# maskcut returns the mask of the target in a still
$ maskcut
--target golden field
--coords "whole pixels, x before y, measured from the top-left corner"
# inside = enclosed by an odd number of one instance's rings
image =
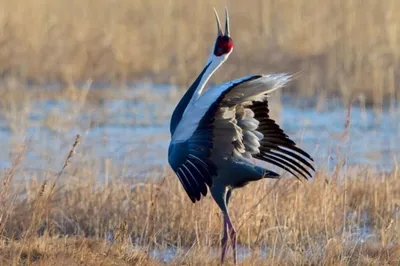
[[[129,80],[143,80],[155,82],[174,83],[187,86],[201,69],[209,53],[215,37],[216,31],[212,8],[215,6],[223,18],[223,3],[212,1],[186,1],[90,0],[36,0],[32,1],[16,0],[0,0],[0,73],[5,77],[24,81],[43,82],[51,80],[67,83],[89,80],[103,80],[120,83]],[[398,88],[400,43],[400,3],[396,0],[373,1],[341,0],[336,1],[296,0],[277,1],[273,0],[253,0],[245,1],[233,0],[228,2],[231,19],[231,34],[235,44],[234,52],[213,81],[222,81],[253,73],[287,72],[300,74],[291,88],[301,95],[338,95],[347,100],[354,97],[361,97],[366,102],[379,104],[390,99],[399,98]]]

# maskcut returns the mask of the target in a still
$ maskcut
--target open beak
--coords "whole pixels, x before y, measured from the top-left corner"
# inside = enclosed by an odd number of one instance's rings
[[[222,31],[220,21],[217,12],[215,8],[214,9],[217,25],[218,32],[218,36],[222,36],[224,35],[230,37],[229,20],[229,16],[227,8],[225,6],[225,14],[226,18],[225,23],[225,35]]]

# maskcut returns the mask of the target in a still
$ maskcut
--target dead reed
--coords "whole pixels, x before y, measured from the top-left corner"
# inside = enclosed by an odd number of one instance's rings
[[[3,185],[0,192],[7,208],[2,210],[1,232],[0,257],[3,264],[53,265],[57,262],[67,265],[77,265],[83,262],[87,265],[160,265],[159,261],[151,256],[153,249],[176,248],[177,254],[172,260],[172,265],[212,265],[218,262],[218,255],[210,256],[219,245],[221,224],[219,209],[208,196],[195,206],[189,202],[177,179],[166,169],[163,180],[146,181],[115,179],[102,183],[92,178],[80,179],[73,176],[85,176],[89,172],[77,161],[69,167],[69,173],[64,172],[59,180],[54,176],[58,188],[52,190],[35,178],[26,180],[22,187],[18,182],[10,186]],[[277,265],[377,265],[392,264],[400,260],[400,201],[400,177],[396,167],[390,174],[378,174],[370,169],[354,167],[343,168],[339,165],[333,175],[323,170],[319,171],[312,182],[301,183],[286,176],[279,182],[267,180],[253,184],[233,194],[231,212],[239,230],[239,244],[253,251],[251,255],[245,258],[242,265],[265,265],[265,263]],[[69,154],[73,154],[78,144],[74,144]],[[12,181],[12,171],[4,179]],[[71,156],[67,156],[66,165]]]
[[[16,1],[0,0],[0,73],[7,81],[4,86],[10,86],[12,80],[40,82],[55,81],[69,84],[90,79],[97,81],[123,82],[129,80],[145,80],[176,83],[186,86],[202,68],[215,36],[215,29],[212,7],[217,4],[211,0],[194,2],[175,0],[170,1],[106,0],[77,0],[67,1],[55,0]],[[231,14],[232,34],[235,44],[235,49],[230,59],[212,81],[216,82],[254,73],[286,72],[302,74],[292,85],[292,90],[303,95],[312,95],[317,92],[326,95],[341,95],[345,100],[357,96],[365,98],[367,103],[381,104],[386,100],[399,98],[398,86],[400,41],[399,37],[400,5],[396,0],[373,1],[341,0],[337,1],[297,0],[276,1],[272,0],[255,0],[247,1],[231,0],[228,5]],[[223,6],[221,2],[216,7],[221,11]]]

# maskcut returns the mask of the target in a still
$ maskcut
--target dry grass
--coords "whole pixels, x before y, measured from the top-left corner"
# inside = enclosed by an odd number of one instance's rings
[[[62,1],[58,0],[13,1],[0,0],[0,72],[6,78],[44,82],[50,80],[68,83],[90,79],[118,82],[137,79],[161,82],[170,82],[187,85],[200,70],[208,54],[215,35],[215,28],[212,8],[215,4],[221,12],[223,4],[208,0],[195,2],[174,0],[170,1],[106,0],[91,1],[87,0]],[[230,59],[213,81],[221,81],[252,73],[285,71],[294,73],[301,72],[301,77],[292,85],[298,93],[311,95],[317,93],[342,95],[344,100],[360,95],[368,101],[380,104],[386,99],[399,98],[398,88],[400,44],[400,3],[396,0],[373,1],[342,0],[338,1],[294,0],[279,1],[271,0],[240,1],[231,0],[228,6],[231,14],[232,34],[236,47]]]
[[[142,183],[137,180],[126,180],[122,177],[102,183],[92,176],[88,165],[83,165],[72,157],[79,142],[75,142],[60,172],[52,176],[48,171],[39,176],[31,176],[27,181],[13,182],[13,176],[25,171],[19,167],[24,150],[16,153],[13,166],[5,173],[1,190],[0,258],[3,264],[53,265],[57,264],[70,265],[159,265],[159,261],[150,256],[153,249],[176,248],[177,253],[171,265],[216,265],[219,255],[211,256],[219,246],[221,224],[219,209],[208,196],[197,205],[191,204],[176,178],[167,169],[162,180],[148,180]],[[277,182],[267,180],[255,183],[234,193],[231,205],[231,212],[239,233],[239,244],[253,251],[241,265],[390,265],[400,260],[400,191],[399,172],[396,166],[391,174],[378,174],[367,169],[357,168],[343,168],[338,165],[332,175],[323,170],[318,171],[313,182],[300,183],[292,178],[285,178]]]

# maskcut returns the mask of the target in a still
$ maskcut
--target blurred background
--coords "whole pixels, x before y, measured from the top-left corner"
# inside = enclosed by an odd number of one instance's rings
[[[186,86],[202,68],[214,39],[216,31],[212,7],[216,7],[221,13],[225,4],[229,7],[235,51],[213,81],[221,81],[250,73],[267,72],[301,72],[301,77],[292,85],[298,94],[311,95],[318,93],[347,97],[363,95],[368,102],[381,103],[385,100],[398,98],[397,85],[399,77],[400,30],[398,26],[400,19],[400,5],[397,0],[374,1],[343,0],[322,2],[314,0],[301,1],[293,0],[206,1],[196,1],[80,0],[63,1],[59,0],[12,1],[0,0],[0,72],[4,78],[11,77],[25,81],[45,83],[51,81],[70,83],[92,79],[98,81],[120,82],[143,80],[160,83],[171,83]]]
[[[180,97],[201,70],[211,50],[216,34],[215,20],[212,7],[216,7],[222,17],[225,4],[229,8],[234,51],[228,60],[211,79],[212,84],[251,74],[285,72],[296,74],[288,87],[275,94],[271,100],[273,117],[279,121],[287,132],[316,157],[323,158],[323,162],[335,160],[337,147],[343,141],[350,161],[390,169],[399,151],[397,140],[399,131],[398,107],[400,68],[400,4],[395,0],[376,1],[372,0],[299,1],[295,0],[204,1],[72,0],[68,1],[56,0],[0,0],[0,94],[2,134],[8,150],[12,150],[15,145],[29,141],[31,158],[40,169],[54,165],[59,158],[52,156],[63,147],[68,147],[77,132],[87,138],[81,143],[88,146],[83,156],[100,158],[98,175],[104,172],[104,159],[132,166],[128,176],[137,176],[137,165],[164,166],[166,161],[166,151],[169,139],[168,126],[170,115]],[[10,154],[4,152],[0,157],[5,167],[10,164]]]

